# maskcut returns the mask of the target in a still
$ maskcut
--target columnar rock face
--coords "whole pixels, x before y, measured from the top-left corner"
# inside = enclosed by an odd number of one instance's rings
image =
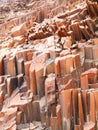
[[[69,2],[62,1],[63,5],[59,5],[57,4],[61,1],[57,1],[56,5],[57,7],[53,9],[54,1],[48,1],[42,6],[46,8],[41,8],[25,15],[15,18],[11,19],[5,23],[2,24],[0,35],[0,102],[0,130],[21,130],[25,129],[29,130],[97,130],[98,128],[98,63],[98,1],[91,1],[87,0],[85,1],[67,1]],[[30,8],[36,3],[33,1],[26,7]]]

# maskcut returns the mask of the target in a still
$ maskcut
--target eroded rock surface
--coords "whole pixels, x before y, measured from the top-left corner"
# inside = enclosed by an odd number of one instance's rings
[[[3,10],[0,5],[1,12],[0,19],[0,60],[0,130],[68,130],[98,130],[98,123],[97,119],[98,113],[98,48],[98,1],[68,1],[44,1],[28,1],[24,1],[15,1],[14,8],[11,12],[9,8],[9,16],[6,10]],[[8,3],[4,4],[9,7]],[[2,6],[4,8],[3,3]]]

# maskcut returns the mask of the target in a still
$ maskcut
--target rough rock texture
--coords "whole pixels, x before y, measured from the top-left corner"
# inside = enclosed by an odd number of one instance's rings
[[[9,11],[9,15],[5,9],[4,5],[9,7],[8,3],[2,3],[2,9],[0,4],[1,13],[0,18],[1,22],[0,27],[0,95],[0,130],[98,130],[98,62],[98,1],[88,1],[90,0],[82,1],[71,1],[71,0],[67,2],[63,0],[61,1],[54,1],[50,0],[44,1],[33,1],[14,1],[18,4],[14,4],[13,11]]]

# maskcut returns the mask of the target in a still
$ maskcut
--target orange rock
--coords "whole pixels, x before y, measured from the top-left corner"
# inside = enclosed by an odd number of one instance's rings
[[[8,62],[9,64],[9,59],[7,58],[5,58],[3,59],[4,63],[4,74],[7,75],[9,74],[9,68],[8,70],[9,67]]]
[[[84,89],[88,89],[89,88],[88,83],[88,75],[85,75],[81,76],[81,88]]]
[[[98,60],[98,47],[96,46],[94,46],[93,49],[93,57],[95,61]]]
[[[36,78],[35,71],[34,64],[31,64],[30,66],[29,73],[30,83],[30,87],[31,93],[32,91],[35,96],[37,93],[37,89]]]
[[[44,84],[44,80],[45,80],[43,75],[44,69],[43,65],[41,64],[40,63],[38,67],[36,67],[35,72],[36,78],[37,92],[40,97],[42,97],[44,95],[45,91]]]
[[[82,72],[82,77],[84,75],[88,75],[88,80],[90,84],[96,83],[97,81],[97,74],[98,72],[96,68],[92,68],[88,70],[83,73]]]
[[[90,35],[89,28],[84,26],[79,26],[80,29],[86,40],[88,40],[93,37],[91,33]]]
[[[55,63],[55,73],[57,77],[60,77],[60,62],[59,58],[56,58]]]
[[[73,67],[74,64],[72,55],[68,55],[67,57],[66,55],[66,64],[65,62],[66,66],[66,72],[68,75],[71,71],[72,72],[74,65]]]
[[[15,108],[11,108],[7,109],[6,113],[5,111],[5,115],[6,121],[8,121],[12,119],[10,118],[16,117],[17,109],[17,107],[13,107]]]
[[[66,128],[68,130],[70,129],[70,123],[72,122],[70,122],[72,115],[72,92],[69,88],[69,90],[63,90],[60,95],[60,102],[62,110],[62,112],[63,118],[62,116],[63,120],[63,128]],[[65,126],[65,124],[66,124],[66,125]]]
[[[18,86],[18,81],[17,77],[11,77],[7,78],[6,82],[7,82],[6,86],[7,84],[7,90],[8,96],[12,96],[11,95],[14,89],[15,90]]]
[[[64,85],[67,84],[70,79],[70,75],[66,75],[64,76],[55,78],[57,79],[57,84],[60,85],[61,83],[62,86],[66,86]],[[59,87],[60,87],[60,86],[59,85]]]
[[[93,40],[93,44],[96,45],[98,44],[98,38],[94,38]]]
[[[84,114],[84,119],[86,123],[87,121],[88,110],[87,99],[87,91],[86,90],[82,90],[81,93],[83,103],[83,107],[84,111],[83,110]]]
[[[32,65],[35,69],[35,73],[36,77],[35,75],[36,79],[37,91],[37,93],[40,97],[44,95],[45,91],[44,84],[45,77],[44,76],[44,65],[47,59],[48,60],[49,59],[48,54],[49,53],[43,53],[39,55],[34,57],[32,62],[34,63]]]
[[[0,57],[0,76],[3,75],[3,59],[4,58]]]
[[[73,89],[72,92],[72,100],[73,104],[72,102],[73,108],[72,106],[73,110],[74,120],[75,124],[78,124],[79,111],[78,110],[78,94],[80,91],[80,89]]]
[[[26,37],[22,36],[16,36],[18,37],[14,37],[14,39],[15,43],[24,44],[26,41]]]
[[[15,57],[12,57],[9,59],[8,66],[9,75],[14,76],[16,75],[16,71],[15,62]]]
[[[48,59],[50,60],[47,60],[45,65],[46,69],[46,73],[47,75],[51,73],[54,73],[54,60],[52,59]]]
[[[74,23],[70,26],[74,34],[75,40],[80,41],[82,37],[81,36],[81,32],[79,27],[79,23]]]
[[[22,53],[23,59],[25,63],[27,60],[27,56],[28,50],[23,50]]]
[[[16,54],[16,58],[17,60],[23,57],[22,52],[23,51],[18,51]]]
[[[24,77],[23,74],[19,74],[18,76],[17,74],[18,83],[18,87],[22,87],[20,86],[22,85],[24,81]]]
[[[11,78],[8,78],[7,81],[7,90],[8,96],[10,96],[12,91],[11,90]]]
[[[89,88],[92,89],[92,88],[97,89],[98,87],[98,83],[93,83],[95,84],[89,84]]]
[[[66,73],[66,57],[61,57],[59,61],[60,61],[60,66],[61,74],[62,78]]]
[[[88,59],[93,59],[93,46],[91,45],[86,45],[85,48],[85,58]]]
[[[28,61],[28,54],[31,53],[32,54],[33,53],[31,49],[25,49],[22,51],[22,55],[25,63],[25,61]]]
[[[91,68],[94,68],[95,66],[95,62],[94,64],[93,60],[88,60],[86,59],[84,63],[84,67],[86,71],[87,70]]]
[[[68,90],[63,90],[61,93],[61,102],[60,100],[61,104],[63,115],[66,119],[70,119],[72,114],[72,93],[70,89]]]
[[[17,73],[20,74],[24,74],[24,62],[23,58],[21,58],[17,60]]]
[[[28,52],[27,55],[27,61],[28,61],[32,60],[33,56],[33,52]]]
[[[92,3],[91,4],[89,0],[87,3],[87,6],[90,12],[91,17],[97,17],[97,13]]]
[[[76,55],[74,55],[74,65],[75,69],[78,68],[82,67],[81,66],[80,55],[78,54]]]
[[[74,125],[74,130],[79,130],[80,129],[80,125]]]
[[[47,106],[51,105],[51,104],[55,103],[55,97],[56,99],[55,95],[56,97],[55,92],[56,87],[55,84],[55,75],[54,74],[50,74],[46,80],[45,81],[45,94]]]
[[[72,53],[70,51],[69,49],[65,50],[61,50],[63,51],[60,53],[61,58],[62,57]]]
[[[29,84],[30,86],[30,81],[29,72],[30,66],[32,62],[33,61],[28,61],[24,63],[24,66],[26,79],[28,86],[29,87],[30,87]]]
[[[33,101],[32,104],[32,110],[33,108],[32,116],[34,121],[40,121],[41,117],[40,119],[40,108],[39,101]],[[38,115],[38,113],[39,113],[39,114]]]
[[[0,104],[3,104],[4,98],[4,92],[2,91],[0,91]]]
[[[24,34],[26,29],[25,23],[22,24],[18,26],[14,26],[16,27],[12,28],[11,32],[13,37],[15,37],[20,36]]]
[[[96,123],[96,117],[95,104],[95,100],[94,95],[91,91],[90,94],[90,120],[94,123]]]
[[[15,40],[9,40],[7,46],[8,48],[12,48],[13,47],[15,42],[13,41]]]
[[[79,115],[79,119],[80,129],[83,130],[84,126],[83,128],[84,124],[84,117],[83,112],[82,99],[81,93],[78,93],[78,103]]]
[[[59,92],[62,92],[62,90],[72,89],[73,87],[73,80],[71,78],[65,85],[61,85],[59,89]]]
[[[52,130],[59,130],[58,127],[57,117],[51,117],[51,126]]]
[[[0,91],[4,91],[5,83],[1,83],[0,86]]]
[[[98,90],[94,91],[93,92],[95,100],[95,109],[97,113],[98,110],[98,101],[97,103],[98,95]]]
[[[58,130],[62,130],[62,123],[61,110],[61,105],[57,105],[56,110],[57,119],[58,125]]]

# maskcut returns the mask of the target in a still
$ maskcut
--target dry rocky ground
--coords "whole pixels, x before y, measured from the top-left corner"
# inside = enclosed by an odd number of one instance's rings
[[[98,130],[98,0],[84,0],[86,1],[78,0],[71,1],[61,0],[20,0],[14,1],[10,0],[6,2],[0,2],[0,130]]]

